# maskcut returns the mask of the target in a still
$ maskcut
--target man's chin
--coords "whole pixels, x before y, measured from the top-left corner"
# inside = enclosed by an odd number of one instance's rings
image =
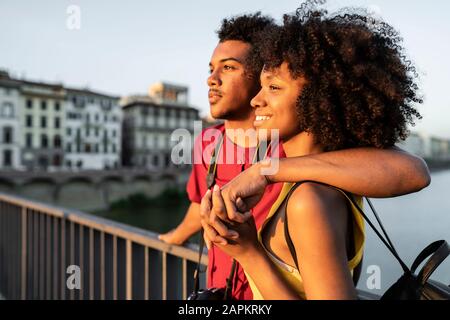
[[[228,118],[228,114],[224,108],[221,108],[220,104],[216,104],[212,105],[210,103],[210,112],[211,116],[215,119],[221,119],[225,120]]]

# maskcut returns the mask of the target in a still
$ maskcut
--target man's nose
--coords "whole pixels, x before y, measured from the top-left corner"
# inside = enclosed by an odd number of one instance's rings
[[[213,71],[207,79],[207,85],[210,87],[216,86],[220,86],[222,84],[220,78],[220,77],[216,71]]]

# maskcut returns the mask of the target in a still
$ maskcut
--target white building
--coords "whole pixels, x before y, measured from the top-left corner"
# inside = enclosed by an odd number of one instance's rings
[[[64,155],[63,148],[64,118],[65,90],[61,84],[51,84],[21,80],[20,84],[21,100],[20,111],[21,137],[20,143],[21,149],[21,163],[26,169],[57,170],[62,169]]]
[[[187,100],[188,96],[188,90],[185,86],[180,86],[164,83],[159,83],[150,87],[148,96],[129,96],[122,98],[121,103],[124,114],[123,127],[123,165],[128,166],[146,168],[165,168],[173,166],[171,159],[171,152],[172,148],[176,142],[171,141],[171,135],[174,130],[180,128],[186,129],[192,133],[194,130],[194,121],[199,120],[199,111],[188,104]]]
[[[9,76],[6,72],[0,71],[0,169],[20,169],[20,105],[21,101],[19,88],[20,88],[19,84],[15,81],[9,78]]]
[[[65,167],[72,169],[104,169],[119,168],[121,161],[120,157],[121,151],[121,135],[122,111],[118,104],[119,98],[98,93],[87,90],[67,89],[66,102],[65,159]]]
[[[118,104],[119,98],[86,90],[66,88],[61,84],[52,84],[11,78],[7,72],[0,71],[0,168],[34,170],[32,169],[51,170],[78,169],[106,169],[119,167],[121,162],[121,145],[122,111]]]

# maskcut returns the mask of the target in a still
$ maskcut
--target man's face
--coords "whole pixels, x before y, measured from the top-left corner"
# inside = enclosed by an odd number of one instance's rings
[[[250,44],[241,41],[231,40],[222,42],[219,42],[213,53],[209,64],[210,72],[207,82],[209,89],[209,99],[211,115],[215,118],[229,120],[243,120],[253,116],[253,112],[249,102],[259,90],[259,82],[257,77],[251,76],[247,71],[245,67],[245,62],[251,48]]]

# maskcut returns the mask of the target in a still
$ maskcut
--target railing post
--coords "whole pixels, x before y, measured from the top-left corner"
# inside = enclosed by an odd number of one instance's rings
[[[131,240],[127,239],[126,244],[126,297],[127,301],[132,299],[132,244]]]
[[[27,292],[26,293],[27,285],[27,230],[27,209],[23,205],[22,210],[22,218],[21,237],[22,235],[21,242],[21,294],[21,298],[22,300],[26,300]]]
[[[162,252],[162,299],[165,300],[167,299],[167,254],[166,252]]]

